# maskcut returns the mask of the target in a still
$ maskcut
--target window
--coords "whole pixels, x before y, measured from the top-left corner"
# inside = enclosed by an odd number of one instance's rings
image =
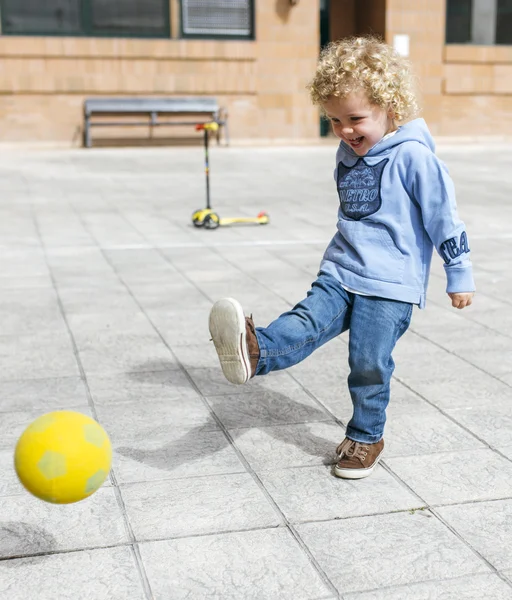
[[[498,0],[497,10],[496,44],[507,44],[512,45],[512,0]]]
[[[0,0],[0,5],[3,34],[27,35],[52,35],[150,37],[170,37],[169,8],[169,0]]]
[[[452,43],[456,44],[467,43],[471,41],[471,16],[472,0],[448,0],[447,5],[446,28],[446,43]]]
[[[512,44],[512,0],[447,0],[446,27],[446,44],[462,44],[466,43],[486,45],[503,44]]]
[[[254,0],[181,0],[181,28],[183,37],[247,39],[252,39],[254,35]]]

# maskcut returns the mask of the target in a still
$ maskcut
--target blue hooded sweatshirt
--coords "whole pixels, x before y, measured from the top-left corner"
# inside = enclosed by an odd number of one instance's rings
[[[341,142],[336,155],[335,177],[340,203],[336,233],[325,252],[320,269],[331,274],[346,288],[364,294],[418,304],[420,308],[424,307],[434,245],[443,260],[447,279],[447,292],[471,292],[475,289],[470,258],[470,251],[464,223],[458,218],[453,183],[444,164],[434,154],[434,142],[423,119],[416,119],[399,128],[394,135],[383,138],[363,157],[358,156],[349,146]]]

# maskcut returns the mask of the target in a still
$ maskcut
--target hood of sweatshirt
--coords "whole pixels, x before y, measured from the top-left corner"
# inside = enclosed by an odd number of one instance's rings
[[[428,148],[431,152],[435,152],[435,144],[424,119],[418,118],[402,126],[400,126],[394,135],[384,138],[376,144],[362,157],[356,154],[350,146],[341,141],[339,150],[347,156],[354,158],[361,158],[380,155],[405,142],[413,141],[421,143]]]

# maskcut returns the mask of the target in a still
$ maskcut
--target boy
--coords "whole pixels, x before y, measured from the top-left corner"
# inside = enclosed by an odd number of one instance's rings
[[[336,157],[335,179],[340,202],[336,233],[325,252],[317,279],[305,299],[265,328],[255,328],[252,319],[246,318],[239,302],[229,298],[217,301],[210,312],[209,327],[224,374],[231,383],[242,384],[252,377],[292,366],[305,358],[322,344],[349,329],[349,388],[353,405],[353,416],[346,428],[346,437],[337,448],[336,476],[357,480],[370,475],[382,456],[385,415],[394,365],[392,351],[397,341],[408,329],[414,304],[424,308],[431,260],[434,245],[444,261],[448,294],[454,307],[461,309],[471,304],[474,288],[466,230],[457,215],[453,185],[444,165],[435,157],[433,141],[423,119],[415,119],[402,126],[396,125],[413,117],[417,107],[409,65],[391,48],[372,36],[342,40],[331,44],[322,51],[315,75],[308,88],[313,102],[321,107],[340,143]]]

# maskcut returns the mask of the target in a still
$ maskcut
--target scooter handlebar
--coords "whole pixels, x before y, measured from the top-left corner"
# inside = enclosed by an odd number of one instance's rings
[[[209,130],[213,131],[217,131],[219,127],[218,123],[214,122],[208,122],[210,123],[206,123],[196,124],[195,129],[196,131]]]

